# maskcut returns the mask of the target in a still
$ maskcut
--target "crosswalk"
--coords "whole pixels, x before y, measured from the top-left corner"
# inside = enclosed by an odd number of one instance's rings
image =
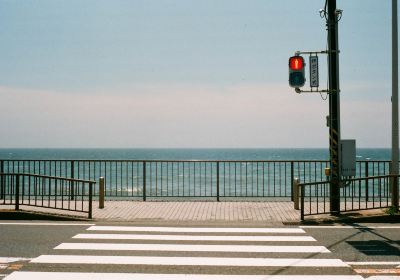
[[[334,258],[328,248],[318,245],[316,240],[301,228],[242,228],[168,227],[110,226],[99,226],[95,225],[76,235],[66,242],[55,247],[52,254],[39,256],[31,260],[26,271],[18,271],[6,276],[6,280],[36,279],[45,280],[65,279],[72,280],[226,280],[307,280],[311,279],[328,280],[359,280],[364,278],[355,274],[349,265],[341,260]]]

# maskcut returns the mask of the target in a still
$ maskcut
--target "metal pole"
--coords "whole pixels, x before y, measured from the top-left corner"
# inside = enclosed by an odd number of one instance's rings
[[[75,186],[74,181],[71,181],[70,198],[70,200],[74,200],[75,194],[75,188],[74,190]],[[71,168],[70,173],[70,178],[74,179],[75,178],[74,173],[75,168],[74,167],[74,161],[71,161],[70,164]]]
[[[291,184],[291,201],[294,201],[294,179],[295,181],[294,174],[294,163],[295,162],[291,161],[291,178],[290,176]]]
[[[220,189],[219,174],[219,162],[217,162],[216,169],[216,182],[217,198],[217,202],[221,201],[220,200]]]
[[[329,129],[330,143],[330,163],[331,167],[330,194],[330,208],[331,214],[338,214],[340,211],[340,189],[341,171],[339,150],[340,138],[340,100],[339,95],[340,91],[339,84],[339,59],[338,36],[338,16],[336,8],[336,0],[328,0],[328,16],[327,20],[328,36],[328,61],[329,83],[329,87],[330,125]]]
[[[3,199],[5,195],[5,191],[4,176],[2,175],[0,175],[0,199]],[[4,161],[0,161],[0,174],[3,174],[4,172]]]
[[[142,166],[143,172],[143,201],[146,201],[146,161],[143,161],[143,168]]]
[[[99,180],[99,208],[102,209],[104,208],[104,202],[105,196],[104,189],[105,191],[104,186],[104,177],[100,177]]]
[[[392,156],[391,175],[399,175],[399,135],[398,112],[398,31],[397,8],[397,0],[392,0]],[[392,201],[392,206],[398,209],[399,207],[399,198],[398,181],[398,177],[394,177],[391,181]]]
[[[88,218],[91,219],[92,219],[92,209],[93,193],[93,184],[91,181],[89,184],[89,203]]]
[[[305,187],[306,186],[302,185],[300,190],[301,194],[301,210],[300,208],[301,212],[301,221],[304,221],[304,203],[305,191]],[[310,210],[311,212],[311,209]]]
[[[366,201],[370,200],[369,199],[369,187],[368,180],[366,180],[365,185],[365,193]],[[365,177],[369,177],[369,164],[367,160],[365,163]]]
[[[19,190],[20,180],[20,176],[18,173],[15,177],[15,206],[15,210],[19,210]]]
[[[294,200],[294,208],[295,210],[299,210],[299,188],[300,180],[297,178],[296,177],[293,181],[294,189],[292,190],[294,190],[293,194]]]

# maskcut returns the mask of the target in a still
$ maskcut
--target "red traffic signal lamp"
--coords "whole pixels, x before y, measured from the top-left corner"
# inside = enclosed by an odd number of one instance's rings
[[[299,88],[304,86],[306,80],[305,77],[305,69],[304,71],[305,65],[304,58],[301,56],[297,55],[289,58],[289,84],[290,86],[295,88]]]

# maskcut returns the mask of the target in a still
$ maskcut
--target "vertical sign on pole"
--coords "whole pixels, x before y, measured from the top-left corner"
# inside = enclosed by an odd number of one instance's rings
[[[318,56],[314,55],[309,57],[310,71],[310,87],[313,88],[313,87],[318,88],[319,86],[319,81]]]

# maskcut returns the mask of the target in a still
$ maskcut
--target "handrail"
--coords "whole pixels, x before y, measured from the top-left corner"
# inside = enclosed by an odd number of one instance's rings
[[[379,179],[386,178],[395,177],[399,177],[400,175],[387,174],[387,175],[372,176],[366,177],[361,177],[346,179],[342,181],[351,182],[363,180]],[[321,181],[317,182],[301,183],[299,183],[299,187],[304,186],[311,186],[316,185],[327,184],[331,182],[329,181]]]
[[[310,162],[329,162],[329,159],[310,159],[300,160],[302,159],[294,160],[290,159],[270,160],[262,160],[264,159],[256,160],[239,159],[225,160],[213,160],[191,159],[3,159],[0,158],[0,161],[19,161],[23,162],[44,161],[55,162],[53,161],[62,162],[69,162],[73,161],[80,162],[96,161],[107,162],[145,162],[143,161],[150,162],[214,162],[212,163],[221,162],[230,163],[237,162],[271,162],[269,163],[277,162],[275,163],[282,162],[293,162],[297,163]],[[357,162],[369,162],[373,163],[382,162],[391,162],[391,160],[357,160]]]
[[[390,195],[389,192],[388,180],[392,178],[396,179],[400,178],[400,175],[386,174],[388,175],[383,175],[364,177],[353,178],[344,180],[348,185],[346,187],[350,188],[341,188],[344,193],[343,201],[342,202],[344,206],[344,211],[373,209],[387,207],[390,205],[388,199]],[[295,184],[299,188],[301,208],[300,209],[300,216],[301,220],[304,220],[305,212],[305,197],[310,198],[310,213],[306,215],[312,215],[321,213],[318,209],[318,199],[323,199],[323,203],[326,204],[325,197],[318,196],[318,192],[324,193],[318,187],[330,184],[330,181],[321,181],[317,182],[314,182]],[[374,185],[375,180],[378,180],[378,184],[376,190],[372,189],[372,202],[367,188],[371,187],[374,188],[375,184]],[[312,213],[311,204],[313,200],[317,211]],[[310,187],[308,190],[309,195],[306,195],[306,187]],[[365,190],[365,195],[360,192]],[[366,185],[361,185],[363,181]],[[313,191],[315,195],[311,195]],[[346,206],[348,202],[350,206]],[[322,212],[326,214],[330,212]],[[347,197],[346,193],[350,194]],[[377,199],[377,202],[373,199]],[[329,194],[329,187],[328,192]]]
[[[15,205],[15,210],[19,210],[20,205],[24,205],[37,207],[58,209],[71,211],[88,213],[88,219],[92,218],[93,187],[97,181],[61,177],[27,173],[0,173],[1,196],[0,200],[3,200],[4,204]],[[87,210],[84,210],[84,202],[87,198],[88,201]],[[5,195],[6,183],[8,184],[8,193]],[[4,177],[12,177],[6,181]],[[77,197],[80,202],[77,204]],[[68,202],[64,202],[67,198]],[[51,180],[54,180],[53,185]],[[87,189],[84,188],[87,184]],[[75,190],[77,187],[77,193]],[[20,189],[22,189],[22,194]]]
[[[26,173],[0,173],[0,176],[26,176],[43,178],[52,179],[64,180],[67,181],[85,183],[91,183],[96,184],[97,182],[93,180],[87,180],[70,178],[55,176],[51,176],[38,174]]]

